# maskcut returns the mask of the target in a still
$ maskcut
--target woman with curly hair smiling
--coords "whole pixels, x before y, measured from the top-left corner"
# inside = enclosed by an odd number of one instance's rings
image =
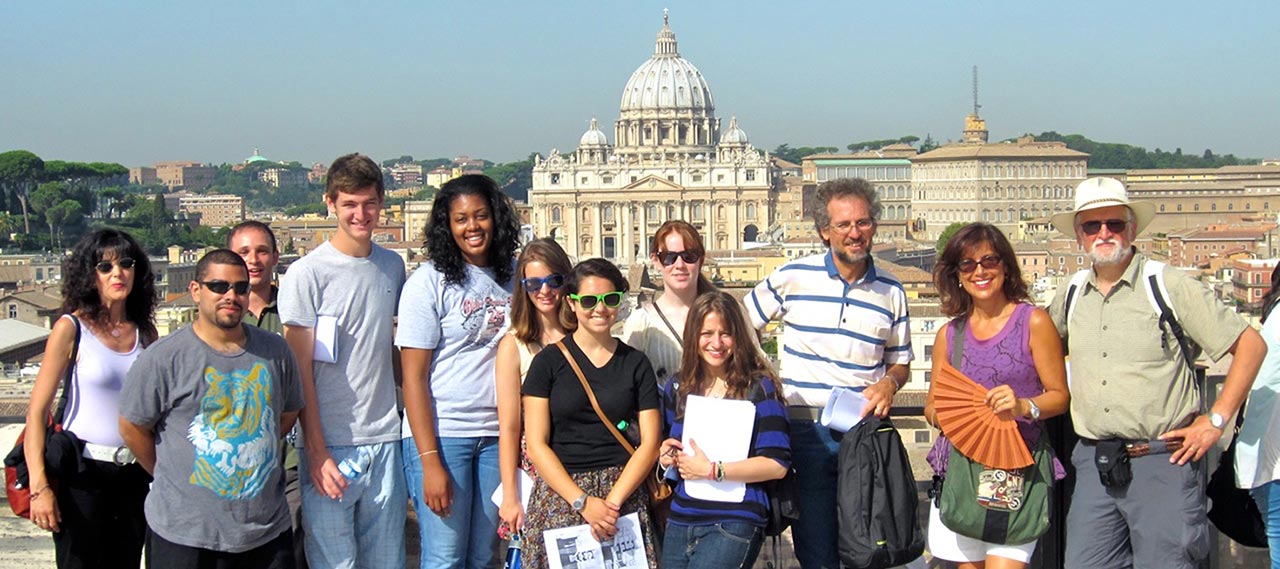
[[[427,261],[407,281],[400,300],[396,344],[400,347],[405,407],[402,441],[406,481],[419,521],[422,567],[492,567],[497,555],[498,508],[489,500],[499,483],[499,434],[494,377],[497,346],[508,329],[519,224],[511,202],[492,179],[482,175],[465,175],[445,183],[436,196],[426,230]]]
[[[151,479],[128,450],[118,431],[118,402],[123,379],[143,348],[158,338],[153,319],[157,298],[155,280],[147,255],[130,235],[116,229],[104,228],[92,232],[81,239],[63,265],[61,317],[54,323],[32,393],[26,423],[25,452],[29,473],[31,521],[42,529],[53,532],[58,567],[138,567],[146,530],[143,505]],[[67,389],[62,428],[84,444],[78,472],[53,472],[59,485],[55,493],[44,461],[46,447],[61,444],[45,440],[45,427],[56,392],[69,365],[73,378]]]

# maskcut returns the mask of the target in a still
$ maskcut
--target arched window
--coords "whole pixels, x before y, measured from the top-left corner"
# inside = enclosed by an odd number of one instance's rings
[[[725,206],[722,204],[717,206],[716,211],[716,216],[717,220],[723,220],[726,218],[725,213]]]
[[[586,222],[590,220],[590,207],[583,207],[581,211],[581,221]]]
[[[746,206],[745,211],[747,219],[752,220],[756,218],[757,213],[757,209],[755,204],[749,202]]]
[[[703,216],[702,215],[702,205],[699,203],[693,203],[691,210],[691,216],[693,220],[701,220]]]
[[[602,220],[607,221],[613,221],[614,217],[614,211],[612,205],[605,205],[602,209]]]
[[[560,223],[562,215],[560,206],[554,206],[551,210],[551,221],[554,223]]]
[[[659,214],[658,211],[658,206],[655,204],[649,204],[647,215],[650,219],[650,221],[656,220]]]

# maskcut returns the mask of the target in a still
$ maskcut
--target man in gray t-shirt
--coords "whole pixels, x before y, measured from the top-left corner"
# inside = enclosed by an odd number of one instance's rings
[[[142,466],[154,475],[154,484],[144,506],[149,529],[145,554],[149,566],[182,567],[198,567],[214,559],[231,559],[250,566],[290,568],[294,565],[291,528],[278,452],[281,435],[291,427],[303,402],[296,362],[286,343],[276,335],[241,323],[247,305],[248,273],[243,260],[231,250],[221,249],[206,254],[197,265],[196,278],[188,287],[199,308],[196,322],[146,349],[128,372],[120,398],[120,432]]]

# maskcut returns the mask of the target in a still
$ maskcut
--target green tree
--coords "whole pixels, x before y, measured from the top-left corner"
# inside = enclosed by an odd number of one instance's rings
[[[70,201],[70,193],[66,184],[62,182],[46,182],[38,186],[29,196],[29,206],[34,213],[45,218],[48,225],[50,241],[55,242],[57,233],[55,227],[59,223],[63,222],[63,212],[53,216],[47,214],[65,201]]]
[[[83,207],[77,200],[67,199],[44,211],[44,214],[51,228],[51,241],[56,243],[58,249],[62,249],[62,238],[67,227],[77,225],[83,220]]]
[[[964,222],[954,222],[946,227],[939,236],[936,243],[935,248],[938,254],[941,254],[950,239],[963,227],[968,224]]]
[[[527,194],[532,185],[532,169],[536,153],[530,153],[528,157],[524,160],[514,162],[495,164],[485,169],[484,174],[495,180],[506,195],[514,199],[527,200]]]
[[[8,151],[0,154],[0,185],[7,189],[19,202],[23,220],[24,232],[30,235],[30,217],[28,199],[28,192],[37,185],[44,175],[44,161],[33,153],[23,150]]]

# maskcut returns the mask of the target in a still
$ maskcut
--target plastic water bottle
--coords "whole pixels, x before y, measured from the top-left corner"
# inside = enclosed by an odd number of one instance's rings
[[[516,533],[510,538],[504,564],[504,569],[522,569],[522,546],[520,534]]]
[[[356,454],[343,459],[338,465],[338,469],[344,476],[353,481],[359,478],[368,468],[371,465],[372,457],[362,449],[357,449]]]

